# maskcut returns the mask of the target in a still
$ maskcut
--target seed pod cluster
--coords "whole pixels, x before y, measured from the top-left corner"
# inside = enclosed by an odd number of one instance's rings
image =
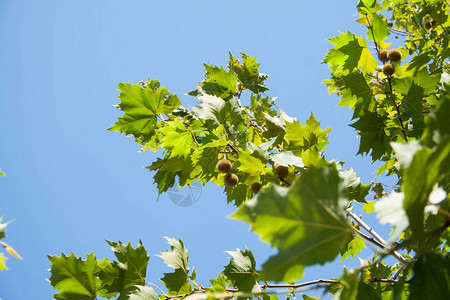
[[[229,187],[233,187],[237,185],[239,181],[239,177],[235,174],[233,173],[229,173],[232,168],[232,164],[230,160],[224,158],[224,159],[219,160],[216,165],[217,170],[221,173],[228,173],[225,177],[224,182],[225,186]]]

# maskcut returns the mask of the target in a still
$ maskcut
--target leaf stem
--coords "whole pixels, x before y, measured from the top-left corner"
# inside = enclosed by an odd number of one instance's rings
[[[403,124],[403,120],[402,120],[399,108],[399,105],[397,105],[394,98],[392,97],[393,93],[391,78],[392,77],[388,77],[388,80],[390,91],[389,97],[392,99],[394,106],[396,109],[400,125],[402,134],[405,141],[408,142],[405,129]]]

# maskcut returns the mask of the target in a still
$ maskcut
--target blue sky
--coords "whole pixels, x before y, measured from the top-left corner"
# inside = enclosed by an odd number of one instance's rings
[[[138,153],[139,147],[132,139],[107,130],[121,114],[112,105],[119,103],[117,87],[118,82],[135,83],[145,78],[157,79],[180,97],[184,106],[194,105],[195,99],[184,94],[193,89],[204,76],[203,62],[226,66],[229,51],[238,56],[240,51],[259,58],[262,72],[270,75],[268,96],[278,96],[278,106],[303,123],[312,111],[323,127],[332,127],[326,157],[349,162],[366,184],[374,178],[369,159],[355,156],[358,148],[356,133],[349,127],[351,111],[335,107],[338,100],[334,94],[330,96],[321,81],[329,76],[327,66],[320,64],[330,45],[327,39],[342,31],[363,32],[355,21],[356,1],[133,1],[104,0],[50,1],[1,0],[0,8],[0,167],[7,175],[0,179],[0,216],[16,220],[10,225],[7,240],[24,258],[23,262],[10,258],[7,263],[10,270],[0,273],[0,297],[4,299],[51,299],[54,290],[44,279],[49,278],[47,254],[74,253],[81,257],[92,250],[98,258],[113,257],[104,239],[130,241],[134,246],[141,239],[151,255],[147,280],[163,286],[158,280],[167,269],[156,255],[169,247],[163,236],[182,238],[189,251],[191,265],[196,267],[200,284],[206,285],[227,263],[226,250],[249,247],[254,253],[258,263],[262,264],[274,250],[249,231],[247,224],[226,218],[236,209],[227,203],[221,189],[211,185],[204,187],[199,201],[191,207],[181,208],[173,205],[165,194],[157,201],[157,190],[153,183],[152,174],[145,169],[160,153]],[[304,280],[338,276],[342,268],[319,267],[307,270]]]

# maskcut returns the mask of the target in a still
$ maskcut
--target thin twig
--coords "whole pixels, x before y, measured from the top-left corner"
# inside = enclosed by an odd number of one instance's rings
[[[375,230],[368,225],[360,218],[354,213],[350,210],[352,209],[350,208],[346,210],[347,214],[351,216],[356,222],[370,234],[382,245],[382,249],[392,250],[392,245],[388,245],[386,241],[380,236],[379,236]],[[405,258],[400,254],[396,251],[392,251],[392,255],[403,265],[406,266],[407,262]]]
[[[397,278],[404,269],[406,267],[403,265],[401,265],[399,269],[397,271],[393,276],[391,279],[392,280],[398,279]]]

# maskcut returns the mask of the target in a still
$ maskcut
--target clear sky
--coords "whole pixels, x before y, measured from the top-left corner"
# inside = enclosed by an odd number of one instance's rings
[[[151,255],[148,271],[148,280],[163,286],[158,280],[167,269],[156,255],[169,247],[163,236],[182,238],[189,251],[191,266],[195,265],[200,284],[207,286],[228,261],[226,251],[249,246],[260,266],[274,250],[249,231],[247,224],[226,218],[236,209],[227,203],[221,188],[210,185],[204,187],[199,202],[188,208],[177,207],[163,194],[157,202],[157,190],[153,183],[152,174],[145,169],[160,153],[138,153],[139,147],[132,138],[107,130],[121,114],[112,105],[119,103],[117,85],[120,81],[135,83],[145,78],[157,79],[180,97],[184,106],[195,105],[195,98],[183,94],[194,89],[204,75],[203,62],[226,66],[229,51],[238,56],[240,51],[259,58],[261,71],[272,76],[267,82],[270,96],[277,96],[279,107],[302,122],[313,112],[323,127],[333,127],[325,156],[348,162],[346,166],[353,166],[364,183],[369,183],[374,177],[369,159],[355,156],[358,148],[356,133],[349,127],[351,111],[335,107],[338,101],[335,95],[330,96],[321,81],[330,75],[326,66],[320,63],[331,45],[326,39],[342,31],[363,32],[355,21],[356,1],[252,1],[54,0],[0,0],[0,169],[7,174],[0,179],[0,216],[15,220],[9,227],[7,241],[25,258],[21,261],[11,258],[6,262],[10,270],[0,272],[0,297],[5,300],[26,299],[51,299],[54,290],[45,279],[49,277],[47,254],[73,253],[83,257],[92,250],[99,259],[113,256],[105,240],[130,242],[135,246],[140,238]],[[308,268],[304,280],[338,276],[343,268]]]

